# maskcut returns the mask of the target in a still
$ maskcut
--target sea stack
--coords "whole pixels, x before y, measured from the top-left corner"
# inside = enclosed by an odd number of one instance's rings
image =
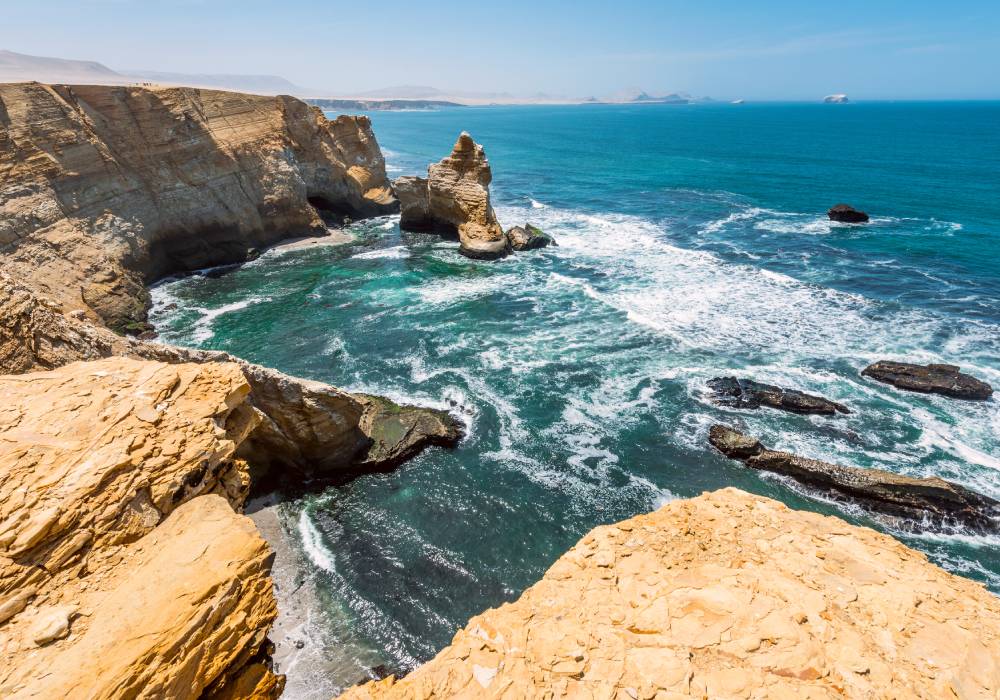
[[[401,208],[400,227],[405,230],[434,232],[446,235],[457,235],[460,241],[460,253],[473,259],[497,259],[506,256],[511,250],[510,242],[499,223],[490,201],[489,188],[492,178],[492,172],[483,147],[475,142],[467,132],[462,132],[455,144],[451,154],[439,162],[428,167],[428,178],[400,177],[393,184]]]
[[[540,229],[527,222],[523,227],[519,226],[515,226],[508,230],[506,234],[513,250],[517,251],[538,249],[551,245],[557,245],[554,239]]]
[[[867,213],[856,209],[849,205],[840,203],[835,205],[828,210],[828,216],[830,220],[845,223],[864,223],[869,221],[869,217]]]

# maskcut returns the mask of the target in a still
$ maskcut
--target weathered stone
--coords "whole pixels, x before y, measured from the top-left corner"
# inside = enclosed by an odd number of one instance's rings
[[[794,390],[734,377],[722,377],[709,380],[708,385],[715,394],[715,403],[735,408],[754,409],[765,406],[796,413],[830,415],[838,413],[847,414],[851,412],[844,405],[821,397]]]
[[[259,414],[247,401],[250,389],[239,366],[231,363],[172,364],[114,358],[66,365],[58,370],[0,377],[0,568],[0,596],[4,619],[0,624],[0,697],[13,698],[93,697],[193,697],[223,677],[242,675],[241,666],[259,649],[276,612],[269,575],[270,553],[249,519],[237,515],[250,487],[246,465],[235,453],[260,420]]]
[[[944,364],[932,364],[924,365],[887,361],[879,361],[867,367],[862,371],[863,375],[905,390],[924,393],[934,393],[954,398],[970,400],[988,400],[994,391],[989,384],[961,372],[959,366]]]
[[[27,83],[0,85],[0,184],[0,262],[4,271],[57,302],[66,312],[78,309],[99,317],[115,330],[143,329],[149,299],[144,284],[171,273],[245,260],[250,250],[293,235],[326,230],[316,208],[358,216],[393,212],[397,207],[368,118],[343,116],[329,122],[319,110],[291,97],[268,97],[190,88],[146,88],[103,86],[51,86]]]
[[[530,224],[525,224],[524,227],[516,226],[508,230],[506,234],[513,250],[518,251],[537,249],[552,245],[557,245],[554,239],[540,229]]]
[[[1000,529],[1000,502],[938,477],[914,478],[882,470],[839,466],[778,451],[766,449],[755,439],[725,426],[715,425],[709,430],[710,443],[726,456],[742,460],[749,467],[785,475],[814,488],[855,499],[874,510],[896,517],[907,519],[909,527],[923,530],[928,522],[949,526],[958,525],[980,532],[994,532]]]
[[[406,230],[431,231],[448,235],[457,235],[460,241],[460,252],[468,257],[480,259],[494,259],[503,257],[510,252],[510,244],[498,222],[490,201],[489,186],[492,179],[491,169],[482,146],[476,144],[468,133],[463,132],[456,142],[451,154],[438,163],[428,166],[428,178],[410,177],[398,178],[393,184],[401,209],[400,227]]]
[[[360,423],[361,428],[371,441],[365,452],[356,459],[355,465],[362,470],[391,468],[413,457],[426,447],[432,445],[454,447],[463,436],[463,426],[446,411],[409,406],[402,406],[382,397],[363,395],[355,395],[365,406],[365,413]]]
[[[992,697],[1000,686],[1000,601],[978,583],[949,574],[890,537],[834,518],[790,509],[778,502],[729,488],[692,499],[675,501],[654,512],[591,531],[516,601],[474,617],[435,658],[402,679],[389,678],[353,688],[341,696],[346,699],[599,697],[604,698],[865,698],[889,696],[903,698]]]
[[[867,213],[857,210],[846,204],[837,204],[828,211],[828,216],[830,220],[847,223],[862,223],[870,221]]]

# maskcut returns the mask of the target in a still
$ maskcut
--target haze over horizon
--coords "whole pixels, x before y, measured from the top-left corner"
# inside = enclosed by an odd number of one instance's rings
[[[841,2],[835,12],[784,0],[775,0],[753,7],[729,1],[698,7],[674,1],[656,3],[624,0],[613,5],[587,0],[565,7],[514,0],[503,7],[446,0],[418,5],[388,0],[375,7],[337,1],[289,0],[277,7],[259,0],[176,0],[157,4],[137,0],[37,1],[11,0],[5,4],[0,48],[32,55],[96,61],[118,71],[279,75],[296,84],[337,95],[355,95],[395,85],[428,85],[449,93],[468,92],[526,94],[543,93],[573,98],[608,95],[636,85],[653,94],[680,92],[723,99],[817,99],[829,93],[848,93],[852,99],[1000,99],[1000,52],[994,40],[1000,30],[1000,4],[980,1],[954,3],[945,8],[934,2]]]

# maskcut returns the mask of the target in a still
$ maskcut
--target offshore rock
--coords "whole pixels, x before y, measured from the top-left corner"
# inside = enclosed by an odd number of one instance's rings
[[[851,412],[842,404],[817,396],[790,389],[785,389],[772,385],[759,383],[752,380],[733,377],[722,377],[709,380],[708,385],[715,393],[714,402],[720,405],[744,409],[756,409],[762,406],[766,406],[795,413],[808,414],[833,415],[837,413],[847,414]]]
[[[829,517],[790,509],[778,502],[731,488],[668,504],[652,513],[592,530],[515,601],[474,617],[435,658],[402,679],[389,678],[354,688],[341,696],[349,700],[411,698],[852,698],[993,698],[1000,687],[1000,600],[978,583],[949,574],[891,537]]]
[[[465,434],[462,425],[446,411],[412,406],[402,406],[382,397],[358,394],[354,396],[365,405],[365,412],[360,425],[371,442],[364,453],[356,459],[355,465],[363,470],[384,469],[393,467],[415,456],[427,446],[434,445],[454,447]]]
[[[959,366],[944,364],[933,364],[923,365],[886,361],[879,361],[867,367],[862,371],[863,375],[905,390],[924,393],[934,393],[953,398],[969,400],[988,400],[994,391],[989,384],[961,372]]]
[[[192,696],[225,678],[241,676],[244,663],[257,655],[276,612],[269,575],[271,554],[249,519],[237,515],[249,491],[248,467],[236,452],[261,419],[247,400],[250,388],[237,364],[168,364],[116,358],[67,365],[57,370],[0,377],[0,577],[0,650],[7,662],[0,669],[0,696],[7,698]],[[280,690],[281,681],[268,670],[270,686]]]
[[[355,217],[388,213],[397,210],[381,154],[367,118],[343,116],[329,122],[319,110],[291,97],[267,97],[200,89],[97,86],[55,86],[28,83],[0,85],[0,264],[3,270],[69,311],[79,310],[120,332],[142,327],[149,301],[144,284],[172,273],[245,260],[252,250],[286,237],[326,231],[318,209]]]
[[[490,201],[489,186],[493,176],[482,145],[475,143],[467,132],[462,132],[449,156],[428,167],[428,178],[400,177],[393,184],[401,209],[400,227],[405,230],[426,231],[459,236],[461,254],[478,259],[494,259],[506,256],[510,251],[510,244],[497,219]]]
[[[513,250],[518,251],[537,249],[552,245],[557,245],[554,239],[540,229],[530,224],[525,224],[524,227],[517,226],[508,230],[506,234]]]
[[[709,434],[710,443],[728,457],[743,460],[746,466],[792,477],[799,482],[822,491],[855,499],[871,509],[896,518],[906,518],[911,529],[922,529],[929,520],[940,526],[967,528],[977,532],[996,532],[1000,527],[1000,502],[938,477],[914,478],[882,470],[839,466],[765,448],[755,439],[722,425],[713,425]]]
[[[828,218],[834,221],[848,223],[862,223],[870,221],[867,213],[857,210],[846,204],[837,204],[828,210]]]

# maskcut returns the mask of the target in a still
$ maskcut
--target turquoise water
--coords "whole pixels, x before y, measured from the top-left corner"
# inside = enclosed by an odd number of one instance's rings
[[[878,467],[917,476],[939,475],[1000,499],[1000,401],[969,403],[899,392],[859,377],[859,369],[878,358],[952,362],[1000,388],[1000,103],[908,104],[509,107],[371,114],[392,175],[420,172],[447,153],[462,128],[484,144],[494,169],[494,202],[504,226],[532,222],[555,236],[560,246],[485,264],[460,257],[454,242],[400,231],[394,217],[355,223],[353,245],[273,252],[227,275],[190,277],[157,287],[154,319],[165,341],[225,350],[294,374],[412,402],[447,407],[467,423],[470,435],[455,451],[431,450],[391,474],[368,475],[283,506],[283,520],[308,557],[324,605],[325,653],[344,656],[353,670],[340,678],[312,679],[300,668],[296,696],[321,695],[358,679],[367,665],[407,669],[432,656],[471,615],[514,598],[591,527],[649,510],[670,499],[731,485],[894,533],[945,567],[1000,590],[1000,540],[957,532],[912,536],[842,504],[829,503],[785,480],[751,472],[707,447],[707,428],[716,421],[740,424],[775,447],[842,464]],[[721,409],[707,401],[705,381],[729,373],[822,394],[852,407],[852,415],[835,419]],[[866,227],[828,223],[825,209],[843,200],[873,214]]]

